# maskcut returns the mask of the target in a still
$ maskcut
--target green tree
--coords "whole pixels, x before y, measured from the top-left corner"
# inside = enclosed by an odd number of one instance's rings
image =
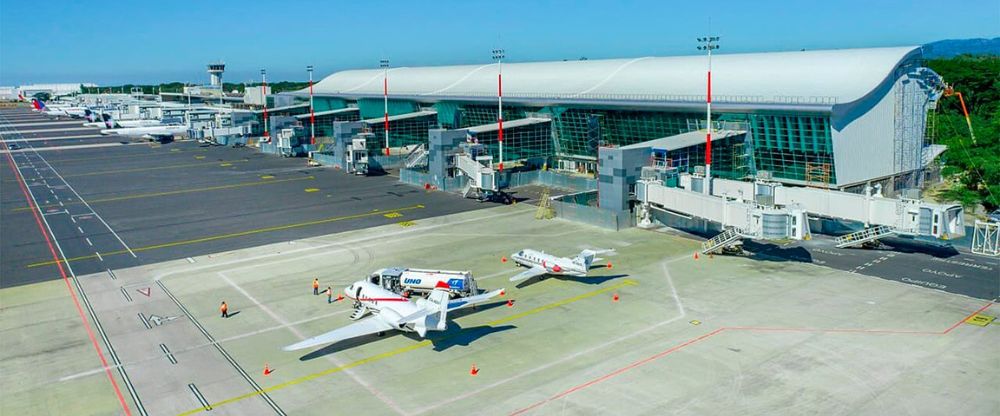
[[[955,58],[929,60],[927,65],[943,77],[946,82],[964,96],[977,141],[973,142],[957,97],[943,97],[939,103],[935,123],[937,142],[949,148],[940,158],[943,164],[942,173],[949,182],[949,187],[940,195],[969,207],[981,204],[986,210],[991,211],[1000,207],[1000,56],[960,56]]]

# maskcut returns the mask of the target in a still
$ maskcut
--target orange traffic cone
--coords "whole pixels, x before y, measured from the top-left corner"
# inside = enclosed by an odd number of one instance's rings
[[[472,364],[470,371],[470,375],[475,376],[478,374],[479,370],[476,366],[475,364]]]
[[[499,296],[504,297],[506,293],[505,294],[505,290],[501,290],[501,291],[499,295]]]
[[[699,259],[699,255],[698,252],[695,252],[694,255],[694,259],[697,260]]]
[[[509,308],[513,307],[513,300],[511,300],[509,299],[506,305]]]
[[[616,292],[613,296],[613,302],[618,302],[619,300],[619,296]]]
[[[266,362],[265,365],[263,372],[263,375],[266,376],[270,375],[273,371],[274,370],[270,369],[268,364]]]
[[[344,299],[344,296],[342,294],[338,294],[337,301],[340,301]]]
[[[608,262],[606,266],[609,270],[610,269],[613,267],[611,262]]]
[[[501,259],[501,262],[506,263],[507,261],[507,259],[504,255]]]

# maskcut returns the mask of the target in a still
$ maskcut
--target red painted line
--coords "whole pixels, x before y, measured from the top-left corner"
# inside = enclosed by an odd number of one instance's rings
[[[976,311],[968,315],[954,324],[946,330],[941,333],[946,334],[950,332],[964,322],[973,316],[980,313],[984,311],[993,305],[991,301]]]
[[[725,330],[725,328],[720,328],[711,332],[690,340],[666,350],[618,369],[605,375],[574,387],[547,399],[536,403],[530,406],[511,413],[511,416],[522,414],[544,404],[555,400],[611,378],[632,369],[677,351],[683,348],[713,336]]]
[[[28,192],[23,178],[18,170],[14,168],[14,162],[11,153],[7,152],[9,164],[17,179],[22,192],[26,199],[33,214],[36,223],[45,240],[50,252],[58,267],[61,276],[70,294],[79,316],[91,342],[111,383],[124,412],[126,416],[131,416],[131,411],[127,404],[113,375],[101,348],[97,342],[88,320],[84,313],[77,297],[71,285],[68,277],[63,267],[63,262],[59,257],[39,216],[35,205]],[[3,146],[9,150],[9,148],[5,142]]]
[[[762,327],[723,327],[648,357],[625,366],[599,377],[573,387],[529,406],[510,413],[511,416],[519,415],[578,391],[602,382],[635,368],[656,360],[679,350],[728,330],[739,331],[738,330],[768,332],[812,332],[845,333],[888,334],[931,335],[945,335],[973,316],[991,307],[994,303],[990,302],[957,322],[945,330],[940,332],[925,331],[848,329],[820,329],[798,328]]]

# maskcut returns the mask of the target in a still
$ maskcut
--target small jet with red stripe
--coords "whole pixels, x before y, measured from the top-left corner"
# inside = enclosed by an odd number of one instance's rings
[[[450,285],[444,281],[439,281],[433,291],[425,298],[410,299],[366,280],[361,280],[345,288],[345,296],[355,301],[355,311],[351,318],[358,321],[352,324],[285,347],[285,352],[325,345],[371,334],[380,334],[389,330],[397,330],[407,332],[415,332],[421,337],[425,337],[428,331],[444,331],[447,327],[447,312],[482,303],[503,293],[504,288],[472,296],[450,299]],[[371,317],[361,319],[371,312]]]
[[[528,269],[510,278],[512,282],[524,280],[539,276],[554,275],[581,277],[586,277],[593,263],[602,259],[596,257],[596,255],[613,251],[614,250],[583,250],[574,258],[557,257],[538,250],[524,249],[510,255],[511,259],[517,265]]]

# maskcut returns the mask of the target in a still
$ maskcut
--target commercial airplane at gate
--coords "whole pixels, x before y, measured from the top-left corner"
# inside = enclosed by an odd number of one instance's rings
[[[519,266],[527,267],[528,269],[510,278],[511,282],[529,279],[537,276],[550,275],[557,275],[581,277],[586,277],[594,261],[602,260],[595,255],[612,251],[614,250],[583,250],[576,256],[572,258],[558,257],[534,249],[524,249],[511,255],[511,259]]]
[[[356,301],[356,309],[351,318],[358,321],[352,324],[285,347],[284,351],[293,351],[337,342],[366,335],[392,330],[415,332],[421,337],[425,337],[427,331],[444,331],[447,326],[447,312],[482,303],[502,293],[504,288],[481,294],[449,300],[449,286],[446,282],[440,281],[426,299],[422,298],[410,299],[362,279],[344,289],[347,297]],[[373,313],[371,317],[361,320],[369,312]]]

